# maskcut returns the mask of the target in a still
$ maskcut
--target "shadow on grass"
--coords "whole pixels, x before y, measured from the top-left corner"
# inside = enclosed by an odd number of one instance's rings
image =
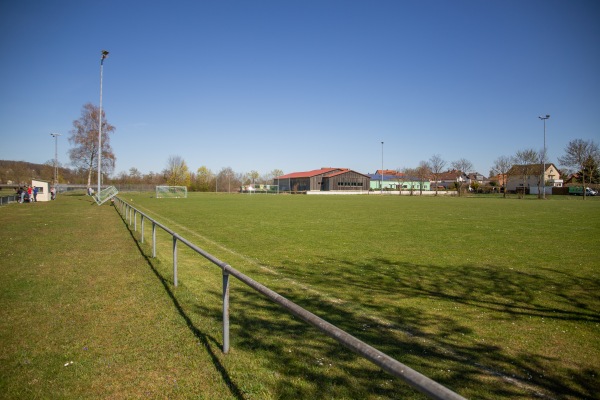
[[[409,299],[426,300],[428,308],[442,303],[456,305],[470,312],[485,313],[504,324],[509,335],[512,320],[567,322],[590,326],[600,323],[599,304],[600,280],[594,277],[582,278],[561,271],[545,269],[527,273],[498,269],[491,266],[476,267],[468,264],[455,269],[436,266],[393,262],[385,258],[377,258],[364,263],[331,259],[326,261],[335,267],[335,274],[325,274],[319,269],[302,277],[304,283],[315,287],[324,288],[348,287],[352,290],[344,295],[348,303],[361,302],[360,307],[344,306],[345,313],[335,304],[294,294],[299,304],[310,310],[318,310],[322,317],[395,358],[421,371],[430,370],[429,376],[449,387],[473,386],[473,382],[484,384],[493,397],[530,395],[569,398],[597,398],[598,370],[584,367],[579,369],[560,363],[561,344],[557,343],[552,357],[528,352],[518,352],[473,340],[472,330],[458,317],[405,306]],[[461,373],[450,378],[435,375],[435,369],[441,365],[451,365],[451,372],[456,368]],[[549,336],[544,335],[539,341],[548,341]],[[368,310],[378,317],[369,318]],[[370,297],[378,300],[369,303]]]
[[[332,258],[324,261],[335,267],[335,273],[324,274],[319,267],[297,279],[311,286],[335,293],[335,288],[350,288],[339,303],[323,299],[321,295],[286,286],[283,280],[273,288],[286,297],[367,343],[461,394],[487,398],[526,398],[530,397],[597,398],[598,370],[579,369],[558,363],[558,359],[527,352],[511,352],[496,345],[465,339],[474,331],[459,318],[402,305],[402,298],[418,298],[433,302],[448,302],[494,314],[501,321],[528,317],[597,324],[600,320],[597,307],[600,282],[594,278],[578,278],[560,271],[546,269],[536,273],[506,271],[491,266],[450,268],[394,262],[383,257],[360,263]],[[276,376],[275,398],[422,398],[400,380],[393,377],[351,352],[245,286],[234,280],[231,289],[231,347],[253,353],[265,361]],[[123,220],[143,255],[189,328],[204,346],[234,397],[242,399],[249,390],[239,388],[213,350],[219,342],[198,329],[193,322],[193,313],[218,318],[214,311],[195,304],[181,303],[175,296],[168,281],[144,252],[129,225]],[[536,294],[553,286],[553,300],[541,302]],[[220,291],[208,289],[205,294],[220,298]],[[381,299],[386,297],[394,300],[381,302],[369,302],[369,298]],[[307,270],[288,263],[285,268]],[[578,291],[576,287],[586,287],[588,291]]]
[[[192,333],[200,342],[209,355],[216,369],[229,389],[233,397],[239,399],[245,399],[237,385],[233,382],[226,369],[213,350],[213,346],[219,347],[218,341],[211,336],[204,333],[195,326],[179,301],[175,296],[171,288],[172,282],[166,279],[161,274],[155,266],[152,258],[147,255],[136,237],[134,232],[129,225],[127,220],[125,220],[122,214],[118,213],[134,241],[140,253],[144,258],[150,268],[162,285],[177,311],[184,320]]]

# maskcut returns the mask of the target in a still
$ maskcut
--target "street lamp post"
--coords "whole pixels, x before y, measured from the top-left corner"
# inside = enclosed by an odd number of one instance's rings
[[[101,53],[100,72],[100,102],[99,109],[98,146],[98,182],[97,193],[100,193],[101,189],[101,164],[102,154],[101,156],[102,148],[102,93],[103,71],[103,64],[104,60],[108,57],[109,52],[103,49]]]
[[[57,180],[58,174],[58,168],[57,149],[57,142],[58,136],[61,136],[61,134],[57,133],[52,133],[50,134],[55,140],[55,149],[54,168],[54,185],[56,186],[58,182],[58,178]]]
[[[542,179],[543,191],[542,198],[544,199],[546,198],[545,193],[545,171],[546,149],[546,120],[550,118],[550,115],[546,115],[537,117],[543,121],[544,129],[543,153],[542,156],[543,165],[542,172]]]
[[[381,168],[381,183],[380,187],[381,191],[381,194],[383,194],[383,180],[384,180],[383,176],[384,172],[383,165],[384,165],[383,160],[383,147],[384,143],[382,140],[381,144],[382,148],[382,153],[381,157],[382,161]]]

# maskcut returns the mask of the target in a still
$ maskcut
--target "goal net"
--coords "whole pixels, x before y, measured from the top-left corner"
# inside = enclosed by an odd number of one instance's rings
[[[103,189],[93,197],[97,204],[100,205],[118,194],[118,190],[113,186],[110,186],[104,189]]]
[[[187,188],[184,186],[156,186],[156,198],[187,198]]]

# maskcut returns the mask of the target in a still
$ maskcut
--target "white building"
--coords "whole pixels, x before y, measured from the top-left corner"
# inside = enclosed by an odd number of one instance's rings
[[[36,200],[39,201],[50,201],[51,199],[49,183],[50,182],[38,180],[32,180],[32,184],[31,182],[32,187],[36,187],[37,189],[37,193]]]

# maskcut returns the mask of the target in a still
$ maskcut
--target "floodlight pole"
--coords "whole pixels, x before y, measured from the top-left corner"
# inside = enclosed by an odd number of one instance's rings
[[[382,152],[381,158],[382,162],[381,167],[381,183],[380,187],[381,191],[381,194],[383,194],[383,180],[384,180],[383,176],[384,172],[383,165],[384,165],[383,160],[383,156],[384,152],[383,151],[384,147],[384,143],[382,140],[381,144]]]
[[[103,64],[104,60],[108,57],[109,52],[103,49],[101,53],[100,72],[100,99],[99,112],[98,145],[98,182],[97,193],[100,193],[101,189],[101,164],[102,154],[101,156],[102,148],[102,93],[103,71]]]
[[[545,170],[546,148],[546,120],[550,118],[550,115],[546,115],[537,117],[543,121],[544,129],[544,133],[542,161],[543,161],[542,176],[543,193],[542,198],[544,199],[546,198],[545,194]]]
[[[50,134],[55,140],[55,149],[54,168],[54,185],[56,186],[58,182],[58,165],[57,146],[57,142],[58,136],[62,135],[58,133],[52,133]]]

